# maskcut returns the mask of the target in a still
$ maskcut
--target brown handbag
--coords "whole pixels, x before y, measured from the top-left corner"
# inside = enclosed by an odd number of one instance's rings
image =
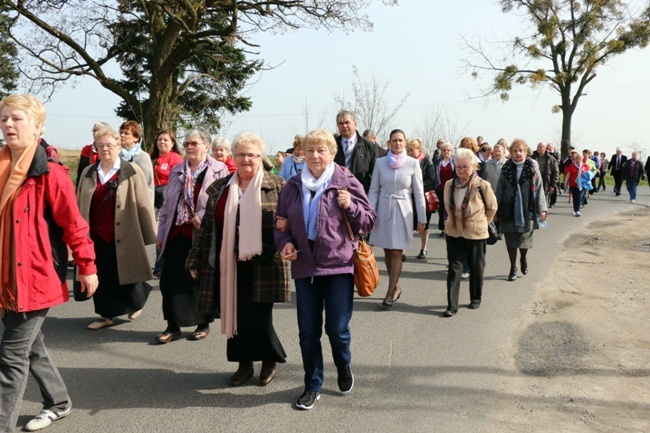
[[[375,257],[371,248],[363,239],[359,238],[357,249],[353,251],[354,277],[354,283],[357,289],[358,296],[367,297],[372,295],[379,283],[380,277]],[[344,219],[345,219],[351,241],[354,241],[355,238],[345,211],[343,210]]]

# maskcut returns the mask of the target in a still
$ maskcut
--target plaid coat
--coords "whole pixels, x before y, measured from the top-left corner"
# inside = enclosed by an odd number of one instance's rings
[[[274,244],[273,232],[276,221],[276,212],[278,197],[285,183],[282,178],[265,171],[261,187],[262,217],[262,233],[263,253],[252,258],[254,266],[252,301],[258,303],[286,302],[290,300],[289,277],[289,262],[282,259]],[[199,270],[198,311],[208,313],[219,309],[219,262],[217,258],[221,248],[222,228],[215,224],[215,211],[217,203],[225,190],[232,174],[215,182],[206,189],[208,199],[196,246],[191,249],[186,262],[186,269],[193,268]]]

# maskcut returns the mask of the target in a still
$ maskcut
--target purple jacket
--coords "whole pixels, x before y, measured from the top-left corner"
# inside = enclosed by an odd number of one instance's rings
[[[163,246],[159,257],[162,257],[165,249],[168,236],[176,215],[176,211],[182,188],[184,183],[180,180],[185,166],[184,162],[173,167],[170,173],[164,204],[161,209],[158,224],[157,241],[162,242]],[[205,191],[215,180],[225,177],[229,174],[228,167],[223,163],[214,159],[208,155],[207,160],[208,167],[205,173],[201,188],[195,208],[197,215],[202,219],[205,212],[208,196]],[[197,238],[197,230],[193,229],[193,244],[194,246]]]
[[[299,252],[296,260],[291,262],[291,272],[294,279],[318,276],[353,273],[352,253],[357,243],[350,240],[343,213],[346,212],[354,234],[371,232],[376,220],[376,214],[371,207],[362,185],[349,170],[335,164],[333,177],[326,190],[321,196],[317,226],[317,238],[315,242],[313,252],[310,247],[304,220],[302,206],[302,183],[300,175],[293,176],[285,186],[278,200],[277,215],[289,219],[291,227],[290,232],[284,233],[274,230],[276,246],[281,251],[288,242],[292,243]],[[344,211],[337,204],[337,189],[347,189],[351,195],[351,206]]]

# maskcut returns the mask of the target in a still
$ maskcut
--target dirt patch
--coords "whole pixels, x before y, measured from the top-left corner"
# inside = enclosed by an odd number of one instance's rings
[[[492,431],[585,433],[590,432],[650,432],[650,291],[648,263],[650,259],[646,252],[650,251],[650,209],[639,208],[590,225],[578,232],[570,235],[552,267],[554,273],[537,286],[536,297],[511,344],[513,375],[505,380],[503,395],[497,403],[499,409],[489,416],[495,423]]]

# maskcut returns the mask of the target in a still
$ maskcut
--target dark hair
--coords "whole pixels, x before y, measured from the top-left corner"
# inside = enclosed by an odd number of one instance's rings
[[[389,140],[391,140],[393,135],[397,133],[401,133],[406,141],[406,135],[403,130],[399,129],[395,129],[391,131],[389,135]]]
[[[142,135],[142,131],[140,126],[137,121],[132,120],[127,121],[123,122],[119,129],[120,131],[125,130],[130,130],[135,138],[139,141]]]
[[[154,148],[151,154],[152,165],[153,163],[154,167],[159,156],[160,156],[159,151],[157,144],[158,139],[160,135],[165,134],[169,135],[171,140],[173,144],[171,151],[182,155],[175,136],[174,132],[170,130],[163,130],[158,132],[155,137]]]

